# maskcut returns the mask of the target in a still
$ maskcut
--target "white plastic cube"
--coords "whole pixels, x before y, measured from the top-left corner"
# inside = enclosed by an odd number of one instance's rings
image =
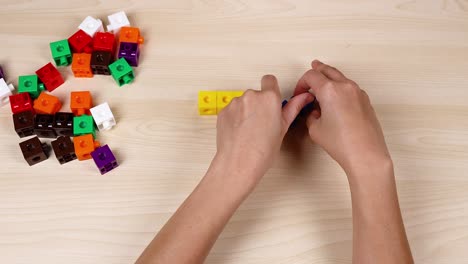
[[[102,21],[100,19],[96,19],[90,16],[87,16],[84,20],[79,26],[78,28],[82,30],[87,34],[92,37],[98,32],[103,32],[104,30]]]
[[[122,27],[130,26],[130,23],[124,11],[119,11],[121,12],[118,12],[109,16],[108,15],[109,25],[107,26],[107,30],[112,32],[115,34],[119,32]]]
[[[104,130],[108,130],[112,128],[112,127],[116,125],[116,122],[108,104],[109,103],[104,103],[90,109],[90,111],[97,126],[100,131]]]
[[[11,84],[7,85],[7,84],[3,78],[0,78],[0,107],[2,107],[8,104],[9,102],[9,96],[11,96],[14,89],[14,86]]]

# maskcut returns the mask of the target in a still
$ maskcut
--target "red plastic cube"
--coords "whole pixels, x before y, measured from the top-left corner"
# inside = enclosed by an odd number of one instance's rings
[[[92,51],[92,38],[82,30],[79,30],[69,38],[68,41],[73,53],[91,53]]]
[[[114,34],[107,32],[97,32],[94,37],[93,40],[93,50],[98,51],[107,51],[112,53],[110,54],[114,54],[115,48],[115,38]]]
[[[64,83],[64,81],[59,71],[50,63],[48,63],[37,71],[36,70],[36,74],[40,80],[44,83],[45,88],[50,92],[54,90],[58,87]]]
[[[10,96],[9,98],[12,112],[15,114],[30,110],[34,112],[32,101],[29,93],[25,92],[27,93],[21,93],[14,95]]]

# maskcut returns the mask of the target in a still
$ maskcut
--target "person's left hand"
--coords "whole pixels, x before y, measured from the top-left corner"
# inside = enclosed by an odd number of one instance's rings
[[[291,124],[305,105],[313,101],[314,97],[311,93],[306,93],[293,97],[282,109],[280,91],[276,77],[271,75],[267,75],[262,78],[261,85],[261,91],[247,90],[242,97],[234,98],[230,104],[218,114],[217,129],[217,156],[224,160],[228,160],[232,168],[239,169],[243,172],[238,174],[247,175],[255,180],[260,179],[273,164],[275,158],[279,153],[282,141]]]

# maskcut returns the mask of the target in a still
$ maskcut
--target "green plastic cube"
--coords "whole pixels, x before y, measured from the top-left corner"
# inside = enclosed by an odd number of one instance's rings
[[[94,122],[92,116],[88,115],[80,115],[82,116],[77,116],[73,118],[73,130],[74,136],[79,136],[88,134],[92,134],[94,139],[96,137],[95,128]]]
[[[119,85],[120,86],[124,86],[122,85],[130,83],[135,79],[134,74],[132,68],[124,58],[122,58],[109,65],[109,69],[111,73],[111,74],[115,80]]]
[[[41,88],[37,75],[29,75],[25,76],[19,76],[18,85],[18,93],[22,93],[26,92],[30,94],[33,99],[37,98],[39,95],[44,89],[44,86],[41,82],[42,86]]]
[[[52,55],[53,58],[57,66],[67,66],[71,64],[72,60],[72,53],[71,53],[69,44],[67,39],[63,39],[65,40],[62,40],[50,43],[50,47]]]

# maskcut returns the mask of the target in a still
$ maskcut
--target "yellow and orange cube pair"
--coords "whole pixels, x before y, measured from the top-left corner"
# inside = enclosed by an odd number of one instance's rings
[[[58,98],[49,94],[42,92],[39,96],[34,102],[33,107],[36,113],[41,114],[54,114],[61,110],[62,104]]]

